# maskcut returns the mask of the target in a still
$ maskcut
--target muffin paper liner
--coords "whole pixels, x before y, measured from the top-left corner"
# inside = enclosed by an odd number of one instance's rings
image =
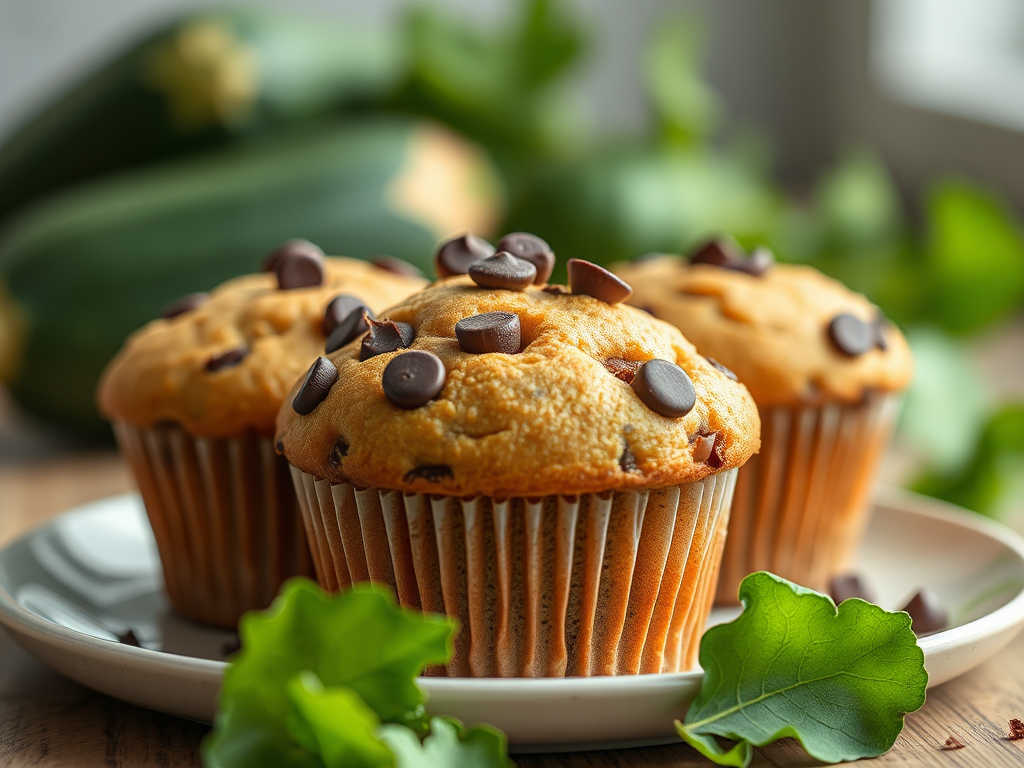
[[[814,408],[761,407],[762,450],[740,469],[718,591],[718,604],[736,604],[739,584],[750,572],[766,570],[806,587],[826,592],[831,578],[848,570],[868,517],[868,502],[876,471],[891,437],[899,402],[898,396],[877,394],[856,405],[833,404]]]
[[[114,427],[121,451],[133,470],[155,536],[162,563],[166,590],[175,612],[200,623],[233,628],[243,611],[268,607],[283,581],[294,575],[314,574],[307,536],[290,481],[288,463],[275,452],[271,439],[254,436],[228,439],[196,437],[173,425],[142,429],[119,421]]]
[[[696,665],[700,637],[713,600],[737,470],[722,472],[702,481],[650,491],[500,499],[482,496],[470,498],[405,493],[325,481],[292,467],[292,475],[311,542],[317,574],[323,587],[335,591],[366,580],[391,586],[403,606],[452,615],[461,622],[451,662],[432,674],[480,677],[550,677],[630,674],[686,670]]]

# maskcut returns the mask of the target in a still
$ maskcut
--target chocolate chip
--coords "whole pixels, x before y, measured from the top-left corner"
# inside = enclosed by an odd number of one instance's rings
[[[137,647],[142,647],[140,642],[133,630],[130,627],[122,632],[117,633],[117,640],[122,644]]]
[[[416,266],[404,260],[395,257],[387,256],[375,256],[369,261],[376,267],[384,271],[396,274],[420,277],[423,277],[423,272]]]
[[[876,345],[877,333],[875,328],[849,313],[842,313],[837,315],[830,321],[828,329],[829,337],[837,349],[844,354],[851,357],[863,354]]]
[[[615,275],[601,267],[590,262],[578,259],[569,259],[568,264],[569,285],[573,294],[591,296],[609,304],[616,304],[626,300],[632,293],[631,287]]]
[[[206,363],[205,368],[208,372],[215,372],[238,365],[246,356],[250,349],[245,345],[241,345],[234,348],[229,349],[211,356]]]
[[[403,409],[412,409],[417,408],[438,397],[445,386],[446,372],[443,362],[435,355],[424,350],[412,350],[398,355],[389,362],[383,373],[382,383],[385,396],[394,405]]]
[[[497,252],[507,252],[518,258],[528,261],[536,268],[536,275],[533,282],[537,285],[545,284],[553,271],[555,263],[555,256],[548,243],[539,237],[529,233],[517,232],[506,235],[497,243]]]
[[[410,347],[415,338],[415,332],[411,325],[404,323],[387,320],[377,321],[367,317],[369,331],[363,338],[360,351],[360,361],[364,361],[381,354],[392,352]]]
[[[301,415],[308,415],[326,398],[338,378],[338,370],[330,360],[321,356],[316,359],[309,369],[303,382],[293,400],[292,407],[295,412]]]
[[[707,264],[756,276],[763,276],[773,265],[775,260],[773,254],[767,247],[761,246],[755,249],[749,256],[745,256],[742,250],[736,242],[730,239],[719,238],[708,242],[697,248],[690,258],[691,264]]]
[[[325,346],[325,353],[329,354],[348,344],[358,336],[369,330],[369,324],[372,320],[372,315],[366,307],[358,307],[352,311],[338,322],[328,337]]]
[[[888,347],[888,341],[885,332],[891,324],[880,311],[876,316],[875,320],[873,324],[875,333],[875,344],[880,351],[887,351]]]
[[[829,594],[837,605],[850,598],[859,598],[873,603],[872,595],[857,574],[849,573],[836,576],[831,579],[829,587]]]
[[[631,384],[641,364],[641,361],[631,361],[620,358],[609,358],[602,362],[606,369],[617,378],[629,384]]]
[[[360,309],[364,311],[370,311],[359,297],[348,294],[339,294],[328,303],[325,308],[321,326],[325,336],[329,336],[339,323],[355,310]]]
[[[639,469],[634,455],[627,441],[624,438],[622,452],[619,458],[619,466],[622,472],[627,473],[637,472]]]
[[[738,381],[738,378],[734,372],[716,360],[710,357],[704,357],[714,368],[733,381]]]
[[[666,417],[677,418],[684,416],[692,410],[696,402],[696,395],[692,382],[684,370],[674,363],[663,360],[655,359],[646,362],[640,366],[632,383],[632,387],[638,396],[652,411]]]
[[[912,629],[917,636],[927,635],[945,629],[948,623],[948,614],[936,595],[929,588],[922,588],[918,593],[914,595],[908,604],[901,609],[909,614],[912,620]]]
[[[516,257],[506,252],[500,252],[495,255],[470,265],[468,272],[471,279],[480,287],[489,289],[502,290],[523,291],[533,282],[538,270],[532,263]]]
[[[336,468],[340,467],[344,458],[347,454],[349,450],[349,443],[342,437],[338,437],[333,445],[331,453],[329,457],[329,463],[332,467]]]
[[[322,254],[306,250],[296,250],[282,254],[274,264],[274,271],[277,277],[279,289],[284,290],[298,289],[323,285],[326,273]]]
[[[774,266],[775,258],[771,250],[764,246],[760,246],[753,251],[746,259],[738,264],[733,268],[758,277],[763,275]]]
[[[695,462],[700,463],[708,462],[712,457],[717,437],[716,432],[708,435],[698,435],[694,443],[694,447],[693,458]]]
[[[279,437],[275,440],[274,446],[275,452],[279,455],[284,454],[284,449],[283,438]]]
[[[515,354],[519,351],[521,340],[521,328],[519,316],[509,312],[497,311],[468,317],[456,322],[455,333],[462,351],[474,354],[496,353]]]
[[[494,255],[495,249],[490,243],[474,235],[468,233],[443,243],[435,256],[435,268],[439,277],[468,274],[469,266],[476,262]]]
[[[436,465],[418,465],[407,473],[404,477],[405,482],[410,482],[417,479],[424,479],[433,483],[437,483],[447,479],[453,478],[453,472],[450,466],[442,464]]]
[[[261,271],[266,272],[274,272],[279,261],[283,256],[293,254],[302,254],[322,258],[324,254],[323,250],[316,245],[304,239],[292,239],[282,244],[269,253],[264,259],[261,266]]]
[[[207,293],[200,292],[186,295],[166,306],[161,313],[162,317],[166,319],[170,319],[191,311],[207,303],[209,297]]]

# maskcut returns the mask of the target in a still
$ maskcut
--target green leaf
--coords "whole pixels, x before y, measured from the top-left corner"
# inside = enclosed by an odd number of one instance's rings
[[[750,762],[751,746],[762,746],[783,737],[797,738],[812,757],[829,763],[880,755],[889,750],[903,728],[903,716],[924,704],[927,681],[923,653],[917,644],[907,613],[891,613],[858,599],[847,600],[838,607],[827,597],[762,571],[746,577],[739,588],[744,611],[736,621],[708,629],[701,640],[700,661],[705,673],[700,692],[687,713],[685,722],[676,724],[680,736],[711,759],[723,765],[744,766]],[[726,752],[713,740],[714,735],[741,743]]]
[[[510,768],[515,765],[508,759],[505,735],[490,726],[480,725],[464,730],[461,722],[452,718],[435,717],[430,722],[431,733],[422,743],[410,729],[401,726],[387,725],[381,729],[381,736],[395,755],[397,768]]]
[[[226,672],[215,729],[204,745],[204,756],[210,766],[320,766],[318,760],[289,733],[286,723],[294,721],[294,704],[288,695],[296,675],[312,670],[326,688],[349,687],[381,721],[403,723],[422,730],[425,726],[424,697],[414,680],[425,665],[442,663],[450,657],[455,625],[451,620],[398,608],[386,590],[361,584],[346,594],[331,597],[307,579],[293,579],[285,584],[279,597],[268,610],[244,615],[240,623],[242,649]]]

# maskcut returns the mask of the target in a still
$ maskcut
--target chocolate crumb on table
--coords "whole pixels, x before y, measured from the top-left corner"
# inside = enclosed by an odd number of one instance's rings
[[[967,745],[962,742],[955,736],[949,736],[942,747],[940,749],[944,751],[955,750],[965,748]]]
[[[1006,739],[1012,741],[1024,739],[1024,722],[1016,718],[1014,718],[1009,721],[1009,733]]]

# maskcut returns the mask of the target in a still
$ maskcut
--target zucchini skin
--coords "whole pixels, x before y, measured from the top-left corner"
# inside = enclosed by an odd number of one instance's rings
[[[330,253],[366,258],[383,253],[403,258],[430,274],[433,250],[440,237],[451,234],[396,206],[393,192],[398,181],[407,177],[421,135],[439,128],[398,117],[305,127],[229,149],[128,173],[68,191],[16,217],[0,235],[0,272],[26,326],[22,353],[9,387],[15,399],[34,415],[81,433],[108,434],[94,406],[94,390],[101,370],[131,332],[157,316],[165,305],[186,293],[207,290],[236,275],[257,270],[264,254],[284,240],[304,236]]]
[[[304,120],[336,112],[356,110],[393,89],[405,64],[396,33],[383,27],[358,26],[278,11],[236,8],[192,13],[157,31],[68,90],[48,108],[24,124],[0,148],[0,220],[18,208],[46,194],[112,172],[218,146]]]

